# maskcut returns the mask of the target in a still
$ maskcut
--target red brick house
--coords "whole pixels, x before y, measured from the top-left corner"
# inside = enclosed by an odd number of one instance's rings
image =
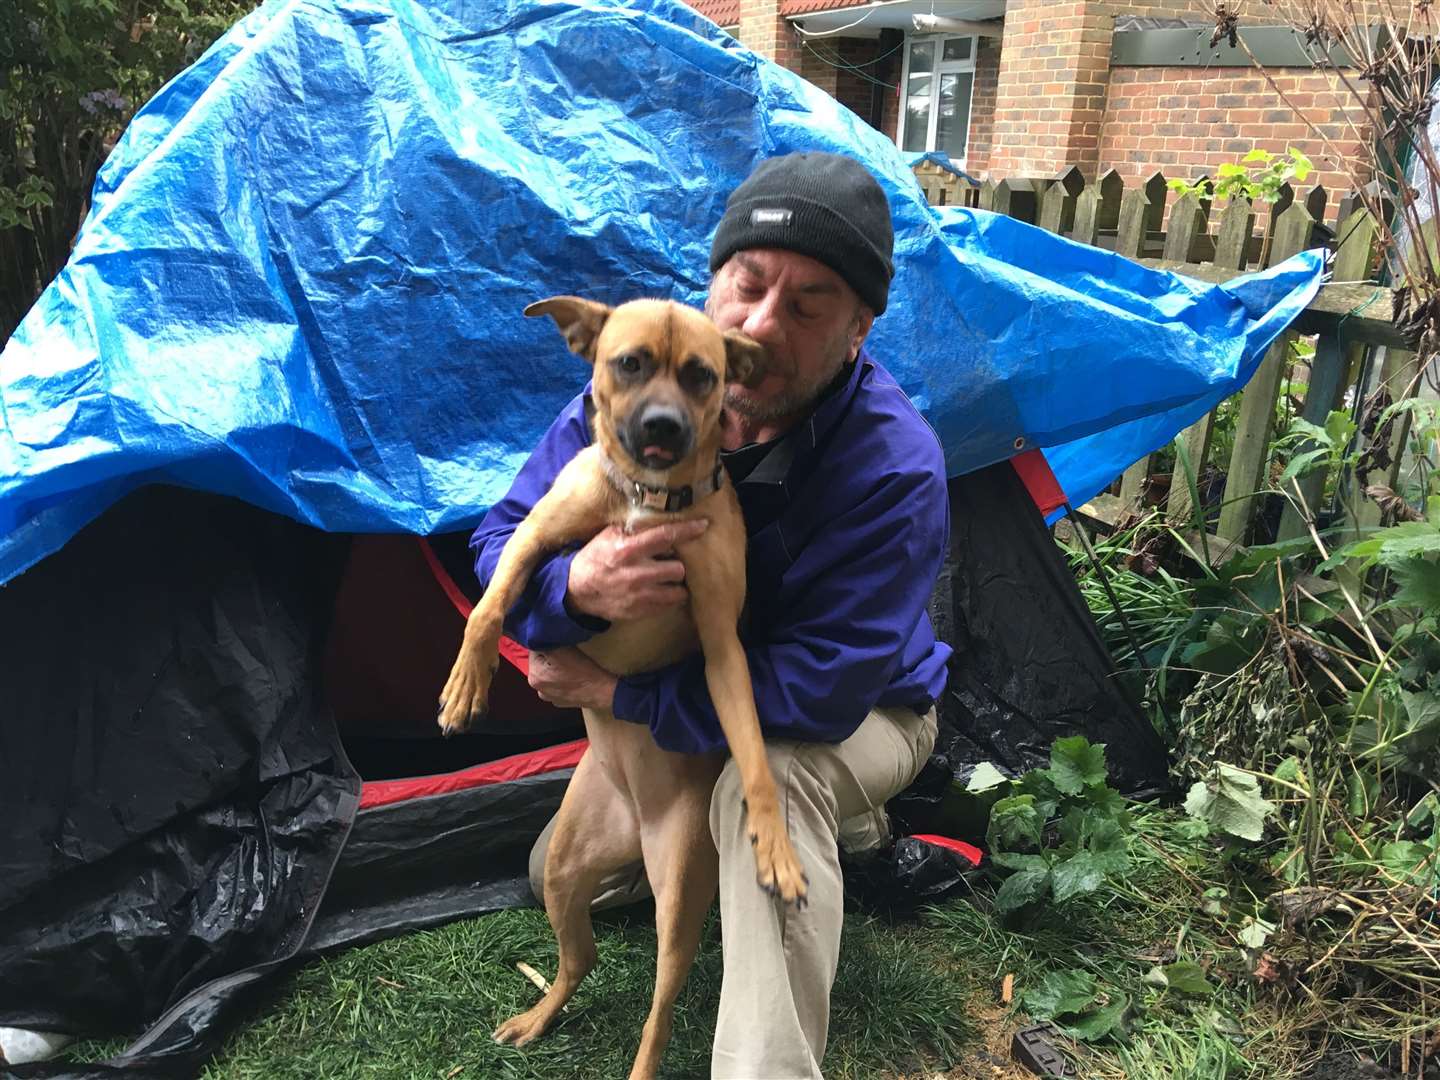
[[[1334,154],[1354,155],[1367,135],[1359,112],[1333,77],[1311,67],[1289,30],[1259,26],[1266,9],[1253,4],[1245,41],[1270,68],[1277,84],[1320,130],[1322,140],[1292,113],[1240,49],[1208,46],[1213,23],[1197,0],[826,0],[691,0],[694,6],[750,48],[803,75],[909,150],[942,150],[976,178],[1053,176],[1076,164],[1091,178],[1113,167],[1130,181],[1162,169],[1167,176],[1198,177],[1258,146],[1278,153],[1293,145],[1308,155],[1318,168],[1314,179],[1336,194],[1350,187]]]

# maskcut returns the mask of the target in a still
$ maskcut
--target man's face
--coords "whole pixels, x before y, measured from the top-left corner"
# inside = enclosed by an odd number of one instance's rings
[[[737,329],[764,347],[767,355],[764,380],[751,389],[732,382],[726,389],[726,407],[756,422],[777,421],[804,411],[830,383],[843,365],[855,358],[874,320],[873,314],[838,273],[810,257],[781,249],[749,249],[734,254],[714,276],[705,311],[722,331]]]

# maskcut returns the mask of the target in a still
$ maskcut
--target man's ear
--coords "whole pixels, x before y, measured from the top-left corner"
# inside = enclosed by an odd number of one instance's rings
[[[764,347],[737,331],[731,330],[724,333],[727,366],[726,381],[739,383],[750,388],[757,386],[763,379],[766,373],[766,353]]]
[[[531,317],[549,315],[557,325],[571,350],[591,364],[595,362],[595,345],[602,328],[614,309],[606,305],[573,296],[558,296],[532,303],[524,309],[524,316]]]

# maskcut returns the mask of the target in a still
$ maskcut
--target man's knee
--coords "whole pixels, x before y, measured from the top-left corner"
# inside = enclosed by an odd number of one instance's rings
[[[776,786],[782,817],[791,825],[801,825],[806,818],[818,814],[830,827],[833,835],[834,798],[820,772],[813,768],[802,751],[804,744],[766,743],[767,758]],[[710,814],[712,835],[718,848],[724,850],[726,840],[746,834],[742,826],[746,795],[736,762],[733,758],[727,761],[713,789]]]

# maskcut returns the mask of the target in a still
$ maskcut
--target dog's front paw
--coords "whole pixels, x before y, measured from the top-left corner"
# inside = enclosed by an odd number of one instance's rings
[[[437,724],[446,736],[463,732],[484,714],[490,686],[498,660],[498,653],[487,658],[483,649],[463,647],[453,666],[440,697]]]
[[[808,879],[781,820],[777,809],[766,812],[749,812],[749,831],[756,858],[758,885],[767,892],[801,908],[805,906],[808,887]]]

